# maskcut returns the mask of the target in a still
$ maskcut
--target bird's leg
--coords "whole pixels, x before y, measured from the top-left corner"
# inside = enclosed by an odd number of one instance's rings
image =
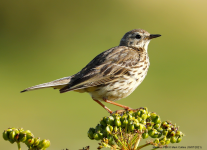
[[[102,99],[107,103],[109,103],[123,108],[126,110],[130,110],[131,108],[127,106],[122,105],[109,100],[105,99]]]
[[[111,114],[114,113],[112,111],[103,104],[98,100],[92,99],[99,104],[106,110]]]

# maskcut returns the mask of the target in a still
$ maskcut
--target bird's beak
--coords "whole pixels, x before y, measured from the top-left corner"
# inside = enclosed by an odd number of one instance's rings
[[[151,39],[156,38],[162,36],[159,34],[150,34],[149,39]]]

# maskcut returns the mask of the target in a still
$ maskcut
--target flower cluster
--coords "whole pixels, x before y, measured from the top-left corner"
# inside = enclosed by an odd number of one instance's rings
[[[178,143],[182,140],[183,134],[180,130],[179,132],[177,126],[168,121],[162,122],[160,116],[153,112],[148,112],[148,110],[145,106],[145,108],[134,109],[129,111],[117,111],[109,116],[107,117],[103,117],[100,122],[95,128],[90,128],[88,132],[88,136],[91,140],[95,139],[96,140],[101,140],[99,148],[100,149],[104,147],[108,147],[112,149],[137,149],[139,142],[141,138],[145,139],[149,137],[155,138],[146,144],[148,145],[152,145],[161,147],[170,143]]]
[[[3,136],[4,140],[8,141],[13,144],[15,142],[19,143],[22,142],[26,144],[28,146],[29,150],[44,150],[50,146],[50,141],[45,139],[41,140],[39,139],[41,138],[35,138],[33,134],[32,134],[30,130],[28,130],[24,131],[23,128],[18,128],[20,129],[14,128],[9,128],[5,130],[4,129]]]

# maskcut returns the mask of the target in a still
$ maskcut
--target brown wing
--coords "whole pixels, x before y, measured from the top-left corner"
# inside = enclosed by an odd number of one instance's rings
[[[136,66],[140,59],[139,53],[138,51],[128,47],[123,46],[119,46],[110,49],[100,54],[94,58],[91,62],[72,78],[70,83],[66,86],[64,88],[60,89],[60,93],[62,93],[73,90],[81,89],[94,86],[101,85],[116,81],[117,80],[125,74],[128,74],[130,69],[134,66]]]

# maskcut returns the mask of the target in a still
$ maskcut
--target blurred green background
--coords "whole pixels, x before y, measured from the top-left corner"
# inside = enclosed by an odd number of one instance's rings
[[[92,59],[98,54],[110,48],[118,45],[121,38],[128,31],[137,28],[142,28],[151,33],[163,35],[161,37],[151,41],[149,48],[149,54],[151,63],[148,74],[143,83],[128,97],[117,102],[122,104],[136,108],[143,106],[148,107],[150,111],[155,111],[161,116],[162,120],[170,120],[180,126],[180,130],[187,135],[180,144],[175,144],[172,146],[201,146],[205,150],[207,146],[206,142],[207,136],[206,123],[207,105],[206,101],[207,97],[207,68],[207,32],[207,1],[181,0],[151,0],[147,1],[135,0],[110,0],[100,1],[96,0],[86,1],[72,1],[62,0],[58,1],[50,0],[23,0],[13,1],[1,0],[0,5],[0,66],[1,70],[0,75],[0,92],[0,115],[1,119],[0,128],[0,132],[9,127],[22,127],[25,129],[29,129],[38,137],[49,139],[52,143],[49,149],[54,150],[59,150],[67,148],[71,150],[79,149],[88,145],[93,149],[97,148],[99,142],[89,140],[87,133],[89,127],[94,127],[103,116],[108,116],[107,112],[91,99],[89,95],[72,92],[61,94],[56,90],[50,89],[39,90],[20,94],[20,91],[30,86],[50,81],[77,73],[81,69]],[[17,149],[15,144],[12,145],[0,138],[0,149],[12,150]],[[106,105],[113,110],[120,109],[107,103]],[[23,145],[23,150],[27,148]],[[150,147],[144,149],[150,149]]]

